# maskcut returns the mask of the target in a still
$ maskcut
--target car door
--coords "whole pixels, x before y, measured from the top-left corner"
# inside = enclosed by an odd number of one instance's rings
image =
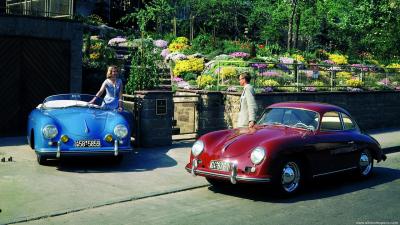
[[[315,146],[314,150],[315,152],[313,161],[314,175],[321,175],[350,168],[352,166],[352,162],[350,160],[349,153],[353,153],[355,149],[353,140],[349,134],[350,131],[344,128],[342,116],[340,112],[335,111],[325,112],[321,119],[320,130],[315,138]]]

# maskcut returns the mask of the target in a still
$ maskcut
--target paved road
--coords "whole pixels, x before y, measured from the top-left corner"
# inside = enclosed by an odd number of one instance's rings
[[[321,179],[314,182],[315,187],[309,188],[300,196],[290,199],[282,199],[274,198],[271,194],[261,190],[247,189],[243,187],[232,190],[216,190],[211,187],[206,187],[157,196],[100,207],[48,218],[32,221],[26,224],[146,224],[257,224],[299,224],[303,225],[316,224],[359,224],[369,222],[382,222],[396,224],[400,223],[400,153],[389,154],[389,160],[375,168],[374,176],[367,180],[360,181],[349,177],[345,179],[339,176]]]
[[[279,224],[290,218],[286,224],[314,222],[323,223],[324,217],[337,219],[337,223],[349,221],[354,224],[355,219],[377,221],[381,220],[385,221],[400,220],[394,216],[399,214],[399,203],[400,153],[390,154],[388,161],[378,165],[375,176],[368,181],[358,182],[350,180],[320,180],[315,184],[320,188],[312,189],[297,198],[284,201],[273,199],[270,195],[258,192],[244,195],[237,191],[222,193],[209,187],[205,179],[192,177],[183,169],[188,160],[191,142],[182,142],[166,148],[140,149],[123,161],[121,165],[114,165],[105,159],[64,160],[52,163],[48,166],[40,166],[36,163],[35,154],[26,144],[25,138],[0,138],[0,158],[13,158],[12,162],[0,162],[0,224],[23,222],[38,224],[81,224],[138,224],[144,222],[152,224],[200,224],[204,214],[209,221],[205,223],[218,224],[228,222],[256,224],[266,220]],[[400,130],[395,130],[375,131],[374,136],[381,143],[382,147],[391,152],[396,152],[400,145]],[[311,217],[319,214],[323,216]]]

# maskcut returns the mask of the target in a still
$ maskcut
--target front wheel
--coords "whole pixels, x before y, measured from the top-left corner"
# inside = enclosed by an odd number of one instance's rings
[[[299,192],[303,185],[305,175],[304,177],[301,161],[296,159],[284,159],[279,163],[277,168],[272,179],[273,179],[273,184],[280,195],[281,194],[285,196],[293,195]]]
[[[43,156],[44,155],[37,154],[37,162],[41,165],[46,165],[47,161],[47,157]]]
[[[358,156],[357,175],[362,178],[364,178],[368,177],[372,174],[373,164],[373,159],[369,150],[367,149],[363,150],[362,150]]]

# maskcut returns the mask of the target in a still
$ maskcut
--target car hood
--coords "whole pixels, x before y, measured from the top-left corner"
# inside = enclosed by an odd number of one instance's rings
[[[258,146],[262,146],[266,147],[267,143],[278,140],[286,139],[290,139],[296,137],[302,136],[306,131],[299,129],[290,128],[286,127],[274,126],[264,126],[262,127],[257,127],[252,129],[244,128],[236,129],[232,130],[219,141],[216,145],[212,154],[216,157],[230,158],[238,156],[248,152]]]
[[[70,108],[66,109],[61,109],[47,110],[46,114],[47,114],[57,121],[57,122],[61,128],[63,133],[82,136],[88,136],[92,134],[98,134],[103,132],[110,117],[113,112],[95,109],[81,108]]]

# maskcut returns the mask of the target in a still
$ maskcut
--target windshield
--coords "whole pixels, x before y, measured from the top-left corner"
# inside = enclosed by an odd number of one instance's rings
[[[42,105],[42,107],[47,108],[55,108],[76,107],[86,107],[101,108],[103,104],[103,99],[99,97],[93,96],[95,95],[81,94],[61,94],[59,95],[55,95],[47,97],[44,101]]]
[[[258,124],[265,125],[280,125],[294,127],[302,128],[315,131],[318,127],[319,120],[319,116],[317,112],[302,109],[286,108],[268,108],[263,114],[261,118],[258,122]]]

